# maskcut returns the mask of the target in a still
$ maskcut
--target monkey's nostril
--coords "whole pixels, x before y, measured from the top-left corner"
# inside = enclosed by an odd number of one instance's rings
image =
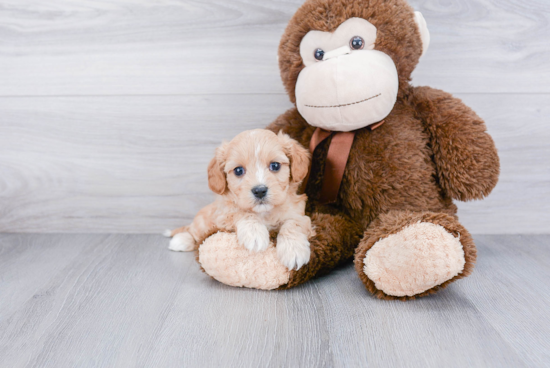
[[[265,197],[268,191],[268,187],[264,185],[261,185],[253,187],[251,191],[256,198],[261,199]]]

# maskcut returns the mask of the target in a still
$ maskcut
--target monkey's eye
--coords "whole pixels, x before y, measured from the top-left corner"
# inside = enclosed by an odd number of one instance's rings
[[[364,41],[362,37],[358,36],[354,36],[350,41],[350,48],[354,50],[359,50],[363,49],[364,45]]]
[[[271,171],[276,172],[280,170],[281,164],[277,162],[272,162],[269,167]]]
[[[325,53],[322,49],[319,48],[314,51],[314,56],[316,60],[322,61]]]
[[[238,177],[243,176],[245,172],[244,168],[239,166],[240,167],[235,168],[234,170],[234,174]]]

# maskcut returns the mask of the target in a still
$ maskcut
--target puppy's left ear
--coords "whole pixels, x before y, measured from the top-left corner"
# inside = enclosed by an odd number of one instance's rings
[[[309,151],[288,135],[280,131],[278,135],[279,140],[283,147],[287,156],[290,160],[290,164],[291,178],[292,182],[299,183],[303,181],[307,174],[309,169],[310,161],[310,155]]]

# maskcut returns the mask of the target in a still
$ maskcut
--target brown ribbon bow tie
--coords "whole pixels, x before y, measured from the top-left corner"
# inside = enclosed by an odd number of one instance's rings
[[[355,131],[349,132],[335,132],[317,128],[312,135],[309,148],[312,155],[319,144],[332,135],[332,139],[328,151],[324,170],[322,187],[319,199],[320,204],[334,203],[336,201],[351,148],[355,135]],[[384,120],[373,124],[367,127],[372,131],[383,124]]]

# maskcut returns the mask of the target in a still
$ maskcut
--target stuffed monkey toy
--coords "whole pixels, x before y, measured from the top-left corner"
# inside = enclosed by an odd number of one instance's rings
[[[211,236],[200,246],[197,259],[206,273],[227,285],[267,289],[287,289],[329,272],[337,266],[353,258],[356,272],[368,291],[378,298],[407,300],[435,293],[455,281],[471,274],[476,258],[476,249],[471,235],[458,221],[454,200],[466,201],[485,198],[496,185],[499,174],[499,160],[496,149],[483,121],[468,107],[448,93],[428,87],[411,87],[411,73],[428,47],[430,37],[424,18],[403,0],[307,0],[293,16],[282,37],[279,48],[279,63],[282,80],[294,107],[277,118],[267,129],[285,132],[312,152],[312,161],[309,176],[302,188],[308,195],[307,214],[311,217],[316,233],[310,240],[311,254],[309,263],[297,270],[288,270],[278,262],[274,248],[258,253],[250,252],[239,245],[234,234],[218,233]]]

